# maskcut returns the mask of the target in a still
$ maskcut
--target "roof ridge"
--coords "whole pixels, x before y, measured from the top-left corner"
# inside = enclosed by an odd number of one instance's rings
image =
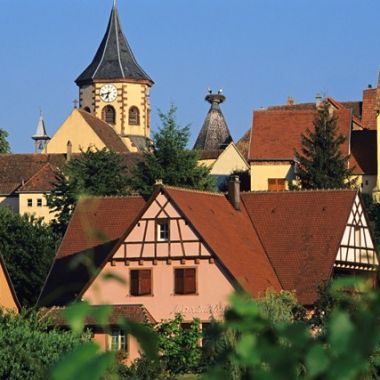
[[[181,187],[170,185],[165,185],[164,183],[163,188],[166,189],[171,189],[175,190],[186,191],[195,193],[199,193],[213,195],[224,196],[225,194],[226,193],[208,191],[206,190],[202,190],[189,188]]]
[[[142,198],[142,195],[135,194],[133,195],[84,195],[82,199],[81,197],[81,200],[90,199],[114,199],[123,198],[127,199],[132,198]]]
[[[355,188],[351,189],[341,188],[328,188],[326,189],[307,189],[287,190],[258,190],[246,191],[242,191],[241,194],[263,193],[266,194],[271,193],[269,194],[286,193],[300,193],[321,192],[358,192],[359,190]]]

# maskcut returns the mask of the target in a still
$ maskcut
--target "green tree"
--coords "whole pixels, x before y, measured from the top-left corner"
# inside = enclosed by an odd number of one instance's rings
[[[9,153],[11,153],[9,141],[8,143],[7,138],[9,136],[8,132],[1,128],[0,129],[0,154]]]
[[[61,331],[51,327],[48,319],[32,311],[23,311],[21,315],[17,315],[10,313],[4,313],[0,308],[0,378],[10,380],[21,380],[25,379],[36,380],[48,378],[49,368],[60,360],[69,352],[80,346],[84,341],[89,339],[89,335],[77,335],[70,331]]]
[[[314,122],[314,130],[307,129],[305,133],[301,135],[301,139],[302,145],[301,152],[295,152],[297,164],[297,175],[299,179],[301,188],[306,189],[348,188],[352,187],[355,183],[352,179],[352,169],[349,169],[347,164],[349,157],[348,155],[343,155],[340,149],[347,137],[337,133],[337,119],[336,115],[330,113],[330,107],[328,102],[324,101],[322,105],[318,110]]]
[[[40,220],[26,215],[21,216],[13,212],[7,208],[0,208],[0,251],[3,257],[20,302],[24,306],[34,306],[43,284],[47,275],[53,259],[55,251],[56,238],[49,226],[45,224]]]
[[[153,135],[153,144],[150,150],[146,151],[144,155],[144,161],[140,162],[132,173],[131,180],[131,187],[136,191],[144,195],[148,195],[152,193],[152,188],[157,180],[162,180],[164,184],[168,185],[205,190],[214,190],[215,186],[214,180],[209,174],[209,169],[204,166],[198,166],[198,153],[194,150],[190,150],[186,148],[190,135],[190,130],[189,126],[181,127],[177,124],[176,117],[176,107],[172,105],[166,115],[159,110],[159,116],[163,126]]]
[[[63,169],[56,172],[56,179],[54,183],[55,187],[47,197],[47,203],[51,211],[57,213],[57,217],[53,220],[52,224],[55,231],[61,235],[65,232],[68,222],[80,196],[90,195],[94,196],[105,195],[103,196],[123,195],[128,193],[127,182],[127,177],[121,156],[114,152],[110,151],[105,148],[101,150],[90,148],[71,160],[65,165]]]

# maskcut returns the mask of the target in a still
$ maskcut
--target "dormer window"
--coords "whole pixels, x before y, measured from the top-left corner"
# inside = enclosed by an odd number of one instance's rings
[[[169,239],[169,220],[165,220],[167,219],[163,220],[158,220],[157,223],[157,240],[160,241],[168,241]]]
[[[129,125],[140,125],[140,115],[139,110],[137,107],[133,106],[129,108]]]
[[[106,123],[114,125],[116,122],[116,112],[113,106],[108,105],[104,107],[102,113],[102,118]]]

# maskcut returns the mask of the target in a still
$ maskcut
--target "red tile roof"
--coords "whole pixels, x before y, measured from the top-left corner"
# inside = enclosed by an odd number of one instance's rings
[[[237,143],[236,145],[238,149],[243,156],[246,160],[248,159],[249,147],[250,145],[251,129],[247,130]]]
[[[66,157],[65,154],[0,154],[0,194],[8,195],[22,187],[25,183],[48,163],[55,167],[60,167],[64,165],[66,161]]]
[[[363,127],[372,130],[376,130],[377,126],[376,120],[377,118],[377,113],[376,109],[377,103],[377,89],[376,88],[372,89],[367,89],[363,91],[363,95],[362,116],[362,123]]]
[[[111,311],[107,323],[109,325],[115,325],[119,323],[121,318],[126,318],[135,322],[142,323],[146,323],[155,324],[156,322],[152,315],[149,312],[144,305],[138,304],[140,305],[111,305]],[[63,326],[67,326],[67,322],[64,315],[65,307],[54,307],[50,308],[43,308],[39,311],[43,318],[47,318],[51,319],[54,325]],[[97,325],[97,321],[91,317],[87,317],[84,323],[86,327],[87,326],[92,326]],[[94,311],[94,312],[102,306],[98,305],[92,305],[91,307]]]
[[[236,211],[231,205],[225,195],[163,186],[162,190],[167,195],[226,270],[242,287],[256,297],[261,295],[267,288],[295,290],[300,302],[306,304],[314,302],[317,296],[318,285],[330,278],[334,262],[354,199],[357,193],[351,190],[336,190],[293,192],[267,192],[241,193],[241,211]],[[99,198],[87,199],[80,202],[75,212],[59,249],[38,303],[44,305],[64,305],[79,296],[98,272],[96,271],[104,265],[112,253],[122,242],[141,214],[156,197],[157,191],[146,204],[141,197]],[[79,260],[94,260],[92,271],[84,264],[73,270],[72,265]]]
[[[352,131],[351,138],[351,152],[350,167],[355,167],[354,173],[357,174],[377,175],[377,131],[365,129],[361,131]]]
[[[25,184],[18,189],[18,192],[47,192],[51,191],[54,187],[53,183],[56,179],[55,174],[57,167],[53,167],[50,163],[46,163],[43,167],[36,172]]]
[[[273,111],[258,111],[254,112],[249,155],[249,160],[290,160],[294,158],[295,150],[301,151],[301,134],[305,132],[308,128],[312,131],[315,117],[315,111],[311,110],[301,111],[285,110]],[[344,108],[336,112],[338,118],[337,125],[337,131],[347,137],[349,136],[351,127],[351,111]],[[342,151],[345,155],[349,153],[349,148],[348,138],[342,146]]]
[[[354,199],[357,193],[351,190],[332,190],[330,191],[279,192],[268,192],[242,193],[242,199],[255,226],[272,264],[285,290],[295,290],[300,304],[311,304],[316,300],[318,286],[330,278],[333,266]]]
[[[56,305],[64,305],[67,301],[71,301],[84,287],[93,276],[93,270],[101,266],[109,253],[145,204],[143,197],[95,197],[81,200],[78,204],[57,253],[41,294],[39,303],[47,306]]]
[[[281,286],[264,250],[259,238],[244,208],[240,211],[235,210],[223,194],[199,192],[175,188],[165,187],[166,192],[184,214],[195,229],[227,269],[243,288],[256,297],[262,295],[267,288],[272,288],[280,291]]]

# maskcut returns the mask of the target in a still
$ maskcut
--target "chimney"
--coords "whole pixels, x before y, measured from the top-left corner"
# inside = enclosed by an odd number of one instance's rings
[[[157,189],[162,187],[163,185],[163,180],[161,179],[156,179],[155,184],[153,186],[153,190],[156,191]]]
[[[294,103],[294,98],[292,96],[288,96],[287,99],[287,105],[289,106],[294,105],[295,101]]]
[[[235,209],[239,211],[240,209],[240,181],[239,176],[235,175],[231,175],[229,179],[228,186],[228,198],[230,202]]]
[[[66,160],[67,162],[71,160],[72,156],[72,144],[70,140],[67,143],[67,149]]]

